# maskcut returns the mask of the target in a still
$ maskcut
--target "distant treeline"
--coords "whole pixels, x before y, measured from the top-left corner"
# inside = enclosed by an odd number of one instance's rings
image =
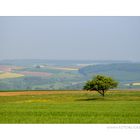
[[[99,74],[108,75],[113,77],[117,79],[122,82],[128,82],[139,81],[140,83],[140,63],[122,63],[118,64],[113,64],[97,65],[92,65],[84,67],[79,70],[80,73],[86,76],[90,76],[89,77],[93,75]]]

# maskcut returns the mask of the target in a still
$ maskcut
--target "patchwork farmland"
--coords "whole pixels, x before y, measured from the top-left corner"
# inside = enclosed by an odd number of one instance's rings
[[[45,77],[43,76],[47,77],[53,75],[51,73],[43,72],[37,72],[25,71],[21,71],[23,72],[18,72],[21,74],[27,76],[34,76]]]
[[[0,73],[0,79],[14,78],[17,78],[25,76],[23,74],[19,74],[15,73],[6,72],[4,73]]]
[[[24,60],[14,61],[10,60],[12,61],[7,61],[0,64],[0,90],[6,90],[6,89],[10,90],[14,89],[15,90],[22,90],[26,89],[35,90],[78,90],[83,88],[84,83],[92,77],[98,74],[111,76],[119,82],[119,89],[140,89],[140,85],[137,83],[140,83],[140,73],[139,75],[140,68],[140,64],[138,63],[120,63],[112,62],[98,64],[96,61],[94,65],[93,66],[93,62],[86,61],[88,62],[81,61],[83,62],[79,61],[78,62],[72,61],[57,61],[35,60],[37,61],[29,60],[28,61]]]

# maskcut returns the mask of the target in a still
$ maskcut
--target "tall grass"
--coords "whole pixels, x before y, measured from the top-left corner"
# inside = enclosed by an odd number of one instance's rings
[[[99,123],[97,124],[112,123],[136,123],[140,123],[140,91],[112,91],[107,94],[104,98],[98,94],[94,92],[80,91],[46,91],[51,93],[49,94],[43,94],[37,95],[32,91],[34,95],[28,95],[6,96],[0,96],[0,123],[61,123],[84,124],[84,123],[88,124],[92,124]],[[40,91],[41,93],[46,92],[44,91]]]

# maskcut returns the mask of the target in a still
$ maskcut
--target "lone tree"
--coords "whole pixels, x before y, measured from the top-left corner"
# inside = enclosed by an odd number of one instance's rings
[[[93,91],[94,90],[99,92],[97,93],[100,93],[103,97],[105,95],[106,91],[109,91],[107,90],[112,89],[118,86],[118,82],[113,79],[110,77],[105,76],[101,75],[99,75],[95,76],[92,80],[87,81],[84,87],[83,88],[84,90],[88,90]]]

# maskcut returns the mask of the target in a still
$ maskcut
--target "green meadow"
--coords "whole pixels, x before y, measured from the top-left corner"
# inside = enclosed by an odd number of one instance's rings
[[[104,97],[100,96],[97,92],[81,91],[46,91],[46,95],[44,91],[38,91],[36,94],[36,91],[30,91],[29,95],[27,91],[22,91],[26,94],[18,94],[19,91],[15,92],[14,91],[10,92],[12,96],[6,96],[7,92],[1,92],[0,93],[0,123],[3,124],[20,124],[18,123],[25,124],[140,124],[140,91],[132,90],[128,91],[124,90],[116,91],[118,90],[112,90],[107,93]],[[12,95],[14,92],[16,95]],[[2,93],[2,97],[1,94]]]

